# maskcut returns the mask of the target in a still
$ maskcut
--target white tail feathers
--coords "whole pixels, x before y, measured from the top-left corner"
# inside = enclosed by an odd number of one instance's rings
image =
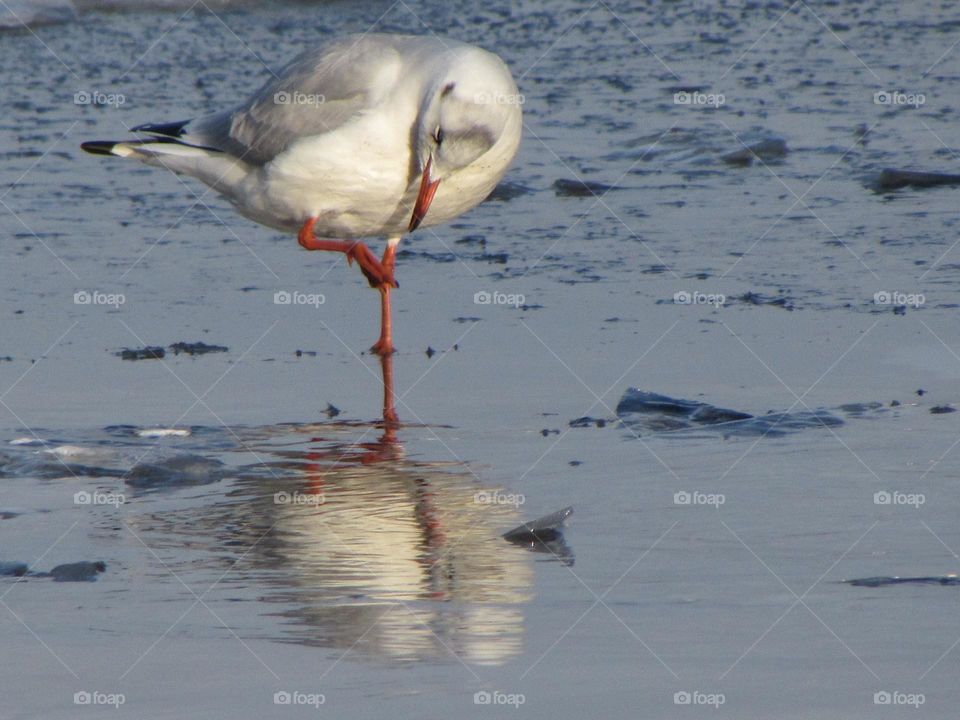
[[[251,168],[246,163],[228,154],[211,149],[189,145],[166,139],[136,140],[115,142],[99,141],[83,143],[80,147],[89,153],[101,155],[110,155],[139,160],[150,165],[165,167],[175,172],[192,176],[221,192],[229,192],[229,188],[241,182]]]

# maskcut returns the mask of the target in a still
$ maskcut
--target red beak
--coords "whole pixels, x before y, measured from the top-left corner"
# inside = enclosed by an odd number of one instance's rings
[[[418,195],[410,222],[409,227],[410,232],[415,231],[426,215],[438,188],[440,180],[432,180],[431,175],[432,157],[429,158],[423,171]]]

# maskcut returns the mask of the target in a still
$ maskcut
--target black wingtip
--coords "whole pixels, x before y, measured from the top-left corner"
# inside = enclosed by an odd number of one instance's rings
[[[92,141],[81,143],[81,149],[89,153],[97,155],[113,155],[112,150],[117,143],[110,141]]]
[[[175,138],[183,137],[186,125],[191,121],[189,120],[164,123],[151,123],[139,125],[131,129],[134,132],[141,132]]]

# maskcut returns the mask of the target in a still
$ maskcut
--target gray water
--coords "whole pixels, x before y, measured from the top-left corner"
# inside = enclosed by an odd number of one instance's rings
[[[877,189],[884,168],[959,173],[956,99],[960,14],[950,3],[764,3],[633,7],[625,3],[474,3],[118,4],[81,4],[72,20],[0,33],[0,218],[0,558],[43,573],[64,562],[104,561],[95,582],[57,582],[43,576],[0,577],[1,717],[75,717],[107,712],[130,717],[613,717],[850,718],[955,716],[960,636],[957,587],[933,585],[850,586],[843,579],[938,576],[959,571],[957,413],[931,412],[960,402],[956,187]],[[341,257],[304,254],[293,238],[250,224],[197,183],[154,169],[81,153],[82,140],[122,138],[133,124],[190,117],[229,106],[317,38],[367,30],[440,33],[492,48],[511,65],[524,98],[524,145],[499,194],[454,223],[406,238],[395,295],[399,429],[393,442],[377,423],[382,397],[379,362],[362,351],[376,338],[377,297]],[[788,432],[741,432],[720,426],[678,428],[663,417],[618,420],[615,407],[630,387],[758,416],[835,417],[839,423],[800,423]],[[560,553],[536,552],[501,540],[502,531],[568,505],[574,506]],[[183,341],[222,345],[227,352],[127,362],[116,352]],[[775,152],[744,167],[722,157],[764,140]],[[324,295],[317,306],[274,304],[280,291]],[[74,302],[77,292],[117,296],[115,305]],[[477,304],[480,292],[519,296],[513,304]],[[902,93],[903,105],[874,102],[881,91]],[[598,183],[596,194],[569,192],[578,181]]]

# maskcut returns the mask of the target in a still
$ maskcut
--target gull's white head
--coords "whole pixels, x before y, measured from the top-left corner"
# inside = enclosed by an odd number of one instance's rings
[[[426,215],[437,189],[442,181],[468,168],[489,173],[495,182],[504,172],[516,153],[519,143],[522,121],[521,105],[523,100],[507,67],[499,57],[477,48],[470,48],[454,53],[451,61],[435,82],[430,83],[423,98],[413,140],[415,162],[421,175],[418,195],[409,227],[412,232]]]

